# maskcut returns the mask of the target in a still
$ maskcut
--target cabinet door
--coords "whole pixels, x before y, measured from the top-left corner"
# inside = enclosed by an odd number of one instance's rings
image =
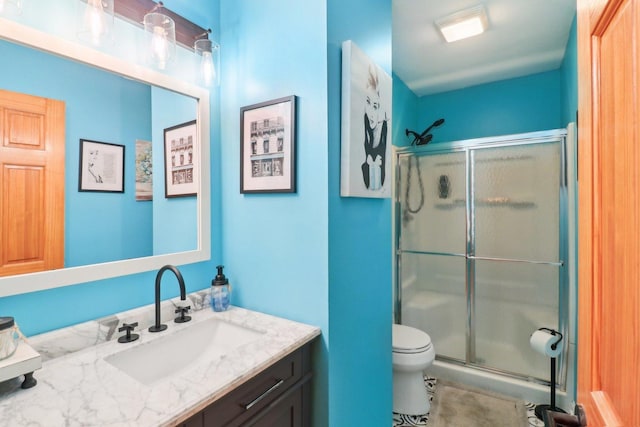
[[[302,389],[298,389],[297,391],[291,394],[282,400],[254,422],[250,421],[246,424],[247,426],[258,427],[303,427],[302,406]]]

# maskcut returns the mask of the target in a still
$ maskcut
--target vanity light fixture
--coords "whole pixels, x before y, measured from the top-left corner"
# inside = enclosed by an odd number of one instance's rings
[[[478,35],[487,30],[488,26],[488,18],[484,6],[480,4],[474,7],[460,11],[435,21],[436,26],[447,42],[452,42]]]
[[[78,15],[77,20],[79,26],[77,34],[80,39],[87,41],[96,46],[100,46],[111,40],[114,21],[114,0],[83,0],[78,2]]]
[[[23,0],[0,0],[0,15],[6,15],[11,14],[20,15],[22,11],[22,6]]]
[[[175,54],[176,38],[175,23],[173,19],[167,15],[163,13],[163,3],[159,2],[154,8],[144,16],[143,20],[147,42],[148,56],[149,62],[158,69],[163,70],[166,68],[168,62],[173,59]]]
[[[194,44],[194,50],[196,54],[200,56],[199,70],[200,80],[205,86],[217,86],[219,83],[219,45],[208,39],[208,35],[212,31],[209,29],[201,35],[199,35]]]

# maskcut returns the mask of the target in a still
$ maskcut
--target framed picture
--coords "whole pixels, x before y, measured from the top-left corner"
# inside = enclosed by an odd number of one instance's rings
[[[152,145],[150,141],[136,140],[136,171],[135,169],[136,175],[136,201],[150,201],[153,197],[152,186],[153,180]]]
[[[341,196],[381,198],[389,198],[391,194],[391,126],[392,78],[351,41],[345,41],[342,45],[342,88],[341,111],[341,165],[340,192]]]
[[[296,131],[295,126],[296,96],[290,96],[240,108],[240,116],[241,131],[240,152],[240,193],[292,193],[296,191],[295,150]]]
[[[79,181],[79,191],[98,192],[124,192],[124,164],[125,146],[121,145],[81,139],[80,144]]]
[[[198,183],[197,182],[199,175],[197,170],[199,149],[196,120],[184,123],[168,128],[164,130],[165,186],[165,198],[192,196],[197,195]]]

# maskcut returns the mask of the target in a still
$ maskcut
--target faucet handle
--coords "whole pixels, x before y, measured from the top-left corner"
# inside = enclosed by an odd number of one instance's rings
[[[130,332],[138,326],[138,322],[133,323],[129,324],[123,322],[123,326],[118,329],[118,332],[126,331],[126,335],[118,338],[118,342],[121,343],[125,343],[132,342],[138,339],[140,335],[136,334],[133,334]]]
[[[176,317],[174,321],[176,322],[174,323],[182,323],[187,322],[191,320],[191,318],[192,317],[184,315],[192,308],[189,305],[176,308],[175,313],[180,313],[180,316]]]

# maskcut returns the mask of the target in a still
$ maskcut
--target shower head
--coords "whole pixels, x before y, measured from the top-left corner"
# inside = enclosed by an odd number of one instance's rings
[[[426,145],[432,140],[433,136],[432,134],[429,134],[429,132],[432,128],[441,126],[445,122],[444,117],[435,121],[420,134],[416,132],[406,129],[405,132],[406,136],[412,136],[413,138],[411,145]]]
[[[444,122],[445,121],[444,118],[442,118],[435,121],[426,129],[422,132],[421,137],[423,137],[424,139],[425,136],[432,128],[441,126]]]

